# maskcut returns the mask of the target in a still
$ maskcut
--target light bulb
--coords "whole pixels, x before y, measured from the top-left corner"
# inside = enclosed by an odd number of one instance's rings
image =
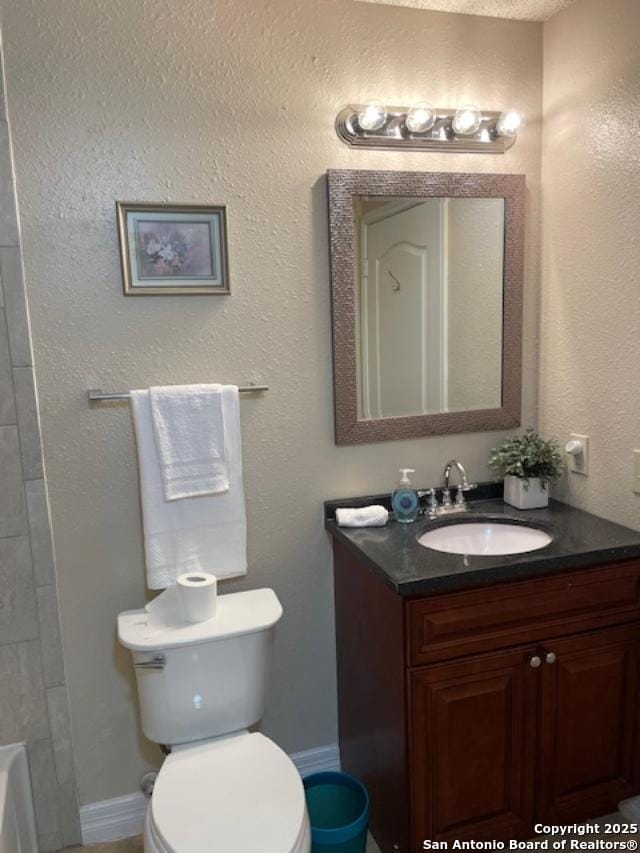
[[[481,122],[481,115],[480,111],[476,106],[467,104],[459,108],[456,112],[452,122],[452,127],[455,134],[460,135],[470,135],[474,133],[479,129]]]
[[[422,133],[427,131],[433,127],[436,119],[436,113],[433,107],[424,101],[411,106],[406,115],[405,123],[408,130],[412,133]]]
[[[507,137],[511,138],[517,136],[519,132],[523,129],[525,123],[525,119],[522,113],[515,109],[509,109],[502,112],[496,125],[496,130],[499,136]]]
[[[386,121],[387,117],[386,109],[382,103],[375,101],[371,101],[364,104],[360,109],[357,116],[359,126],[366,131],[376,131],[383,127]]]

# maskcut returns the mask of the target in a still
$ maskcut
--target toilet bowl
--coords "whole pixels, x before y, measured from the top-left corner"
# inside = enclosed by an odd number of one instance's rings
[[[274,628],[283,610],[273,590],[264,589],[219,596],[216,616],[202,623],[185,623],[167,595],[168,604],[119,614],[118,635],[120,642],[132,651],[139,695],[142,727],[146,737],[171,749],[159,772],[145,819],[144,853],[310,853],[311,835],[302,781],[294,764],[282,749],[261,733],[248,731],[262,716]]]
[[[145,853],[206,853],[220,851],[239,853],[308,853],[311,847],[310,830],[301,778],[288,756],[272,741],[261,733],[243,733],[179,748],[167,757],[158,775],[146,817],[144,837]]]

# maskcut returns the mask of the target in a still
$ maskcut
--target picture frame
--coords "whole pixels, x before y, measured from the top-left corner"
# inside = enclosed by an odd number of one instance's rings
[[[226,206],[129,202],[116,201],[116,207],[124,296],[226,295],[230,293],[228,261],[226,215]]]

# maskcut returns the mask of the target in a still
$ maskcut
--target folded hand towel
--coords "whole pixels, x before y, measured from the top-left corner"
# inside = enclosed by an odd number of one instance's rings
[[[210,572],[220,579],[246,574],[246,520],[243,489],[238,390],[236,386],[222,386],[222,412],[225,425],[225,441],[229,488],[228,492],[181,500],[165,501],[153,430],[153,423],[149,390],[131,391],[132,407],[138,452],[148,588],[160,589],[173,585],[180,574],[192,570]]]
[[[154,433],[165,500],[169,501],[223,492],[229,489],[225,443],[225,433],[222,406],[222,386],[218,384],[153,387],[149,389]]]
[[[336,509],[336,519],[339,526],[350,527],[381,527],[386,525],[388,521],[389,515],[388,511],[381,505],[370,505],[370,506],[359,508],[340,508]]]

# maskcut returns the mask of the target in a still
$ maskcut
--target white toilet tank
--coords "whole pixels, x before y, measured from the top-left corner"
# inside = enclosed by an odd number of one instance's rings
[[[185,623],[170,589],[164,593],[166,604],[155,608],[123,612],[118,617],[118,636],[121,643],[132,650],[137,680],[143,732],[151,741],[171,746],[211,738],[244,729],[258,722],[262,716],[273,638],[273,628],[282,615],[282,606],[272,589],[261,589],[219,596],[215,618],[197,624]]]

